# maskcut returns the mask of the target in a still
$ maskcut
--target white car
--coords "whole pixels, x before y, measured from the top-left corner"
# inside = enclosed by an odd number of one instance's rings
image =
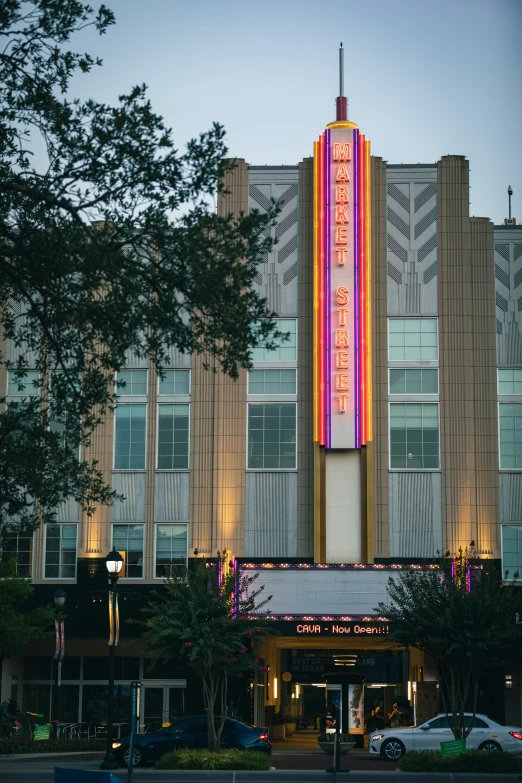
[[[451,716],[447,717],[446,714],[440,714],[429,721],[414,727],[387,728],[382,730],[378,730],[370,734],[369,747],[370,754],[380,755],[389,760],[397,761],[405,752],[413,750],[432,750],[440,751],[440,743],[453,740],[454,736],[450,726]],[[517,727],[500,725],[485,715],[476,715],[472,729],[466,740],[466,746],[467,750],[503,751],[518,754],[522,753],[522,729]],[[472,713],[465,713],[466,725],[470,725]]]

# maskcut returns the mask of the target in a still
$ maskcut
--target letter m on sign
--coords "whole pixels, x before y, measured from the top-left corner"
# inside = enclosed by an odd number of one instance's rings
[[[350,143],[346,143],[342,145],[339,143],[334,143],[333,155],[334,161],[343,161],[351,159],[351,147]]]

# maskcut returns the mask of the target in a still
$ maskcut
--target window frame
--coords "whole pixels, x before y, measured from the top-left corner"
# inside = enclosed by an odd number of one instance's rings
[[[171,367],[166,368],[162,368],[163,373],[178,372],[188,373],[189,381],[188,388],[188,392],[180,393],[173,392],[171,393],[163,393],[160,391],[161,385],[161,378],[158,372],[157,377],[157,397],[166,402],[170,399],[184,399],[190,399],[192,388],[192,375],[191,368]]]
[[[506,473],[518,473],[522,472],[522,467],[502,467],[501,435],[500,416],[500,407],[503,405],[522,405],[522,398],[516,401],[504,399],[501,403],[498,399],[497,402],[497,426],[498,448],[499,464],[498,466],[499,472]]]
[[[388,395],[393,398],[393,402],[401,400],[398,398],[416,399],[418,398],[427,399],[427,402],[438,401],[440,388],[439,367],[409,366],[404,366],[398,367],[392,366],[388,366]],[[419,370],[421,373],[426,370],[435,371],[437,374],[437,392],[410,392],[406,391],[402,392],[391,392],[391,372],[401,370],[405,372],[412,370]]]
[[[16,380],[16,372],[13,370],[8,370],[7,373],[5,395],[6,397],[19,399],[24,398],[34,398],[39,396],[40,392],[40,386],[36,390],[32,385],[33,381],[26,377],[31,373],[35,373],[40,379],[40,371],[35,369],[26,368],[27,375],[24,379],[20,378],[19,381],[28,382],[30,385],[30,392],[25,391],[21,392],[17,391],[13,394],[10,390],[10,384],[12,376]]]
[[[140,367],[127,367],[115,374],[115,393],[118,399],[123,398],[138,398],[142,399],[148,397],[149,372],[148,368]],[[118,386],[118,376],[124,372],[145,372],[145,393],[135,393],[129,390],[129,386],[120,389]],[[132,381],[131,383],[131,389],[132,387]]]
[[[439,473],[442,471],[442,458],[440,442],[440,402],[437,400],[412,400],[404,400],[388,401],[388,470],[391,472],[410,472]],[[391,405],[437,405],[438,437],[438,454],[439,464],[438,468],[412,467],[399,468],[391,466]]]
[[[522,392],[514,392],[505,393],[500,391],[500,373],[504,371],[516,372],[520,372],[522,379],[522,367],[519,366],[507,367],[504,366],[500,367],[497,366],[497,396],[502,399],[503,402],[507,402],[510,401],[506,398],[513,398],[522,399]]]
[[[246,470],[249,472],[294,473],[298,471],[298,458],[299,454],[298,447],[298,400],[293,401],[289,400],[280,401],[269,399],[261,400],[248,400],[246,408]],[[283,405],[281,404],[295,405],[295,467],[291,468],[283,468],[249,467],[249,411],[251,405]]]
[[[181,526],[181,525],[185,526],[186,534],[186,550],[185,565],[188,566],[189,527],[189,522],[177,521],[163,521],[154,523],[154,543],[153,574],[153,580],[159,580],[164,581],[166,577],[165,575],[157,576],[157,551],[158,529],[160,525],[168,525],[172,526],[176,525]]]
[[[113,446],[112,469],[113,472],[145,472],[147,469],[147,447],[148,425],[148,402],[138,402],[118,401],[117,405],[115,406],[113,420],[114,418],[113,431]],[[144,468],[117,468],[115,465],[116,458],[117,432],[117,413],[118,407],[129,406],[131,405],[136,406],[141,406],[145,408],[145,427],[144,450]]]
[[[505,574],[506,569],[504,563],[504,528],[518,528],[522,531],[522,522],[510,522],[506,523],[501,523],[501,536],[500,540],[501,546],[501,562],[502,574]],[[508,581],[515,586],[522,586],[522,554],[521,556],[520,567],[516,568],[514,574],[518,569],[519,573],[519,578],[514,581],[512,574],[508,575]]]
[[[71,582],[77,580],[78,566],[78,523],[72,522],[56,522],[51,525],[46,524],[44,527],[45,529],[43,553],[43,579],[47,581],[66,581]],[[47,534],[49,526],[56,526],[61,528],[64,526],[68,526],[75,527],[76,531],[75,561],[74,566],[74,577],[56,576],[46,576],[48,544],[48,538]],[[60,559],[58,565],[60,570],[62,565],[61,558],[62,551],[60,546],[59,552],[60,554]],[[62,540],[62,536],[60,536],[60,544]]]
[[[280,316],[270,319],[270,321],[279,323],[291,321],[295,323],[295,359],[282,359],[268,358],[258,359],[254,358],[254,351],[258,350],[262,347],[258,345],[257,349],[252,349],[251,360],[253,369],[256,369],[258,364],[272,368],[268,365],[274,365],[274,368],[278,368],[284,364],[293,367],[297,364],[299,347],[298,340],[298,317],[278,317]],[[288,343],[283,343],[278,347],[288,347]],[[279,331],[283,331],[283,327],[278,327]]]
[[[183,473],[190,471],[191,455],[191,403],[186,401],[176,400],[167,401],[166,399],[156,404],[156,445],[155,450],[156,454],[155,461],[155,470],[161,472],[176,473],[174,472]],[[160,406],[164,406],[166,405],[185,405],[188,409],[188,439],[187,443],[188,447],[187,456],[187,467],[183,468],[159,468],[159,428]]]
[[[396,363],[405,364],[411,367],[410,363],[415,363],[415,369],[421,363],[427,362],[434,363],[439,363],[439,344],[438,323],[439,319],[438,315],[424,315],[420,316],[416,315],[392,315],[387,316],[387,353],[388,367]],[[390,325],[391,321],[435,321],[436,327],[435,333],[436,335],[436,357],[428,359],[419,358],[417,359],[392,359],[390,355]]]
[[[248,371],[247,378],[247,397],[248,401],[262,401],[266,400],[280,402],[288,401],[292,402],[297,400],[298,380],[298,367],[258,367],[254,366]],[[295,373],[295,392],[282,392],[277,393],[273,392],[250,392],[251,372],[272,372],[274,371],[281,372],[289,371]]]
[[[4,536],[4,540],[16,537],[17,543],[16,552],[12,553],[7,550],[3,547],[0,547],[0,557],[3,558],[4,554],[8,555],[12,554],[18,556],[20,552],[18,544],[20,536],[31,539],[30,553],[29,572],[29,576],[18,574],[18,568],[20,564],[17,561],[15,568],[15,573],[17,578],[27,579],[32,580],[34,572],[34,554],[35,550],[34,543],[34,531],[30,531],[30,535],[25,535],[23,531],[17,531],[17,532]]]
[[[119,578],[124,579],[126,582],[135,580],[136,581],[142,581],[145,577],[144,573],[145,569],[145,524],[144,522],[111,522],[111,545],[112,549],[115,549],[114,534],[115,527],[128,526],[140,526],[142,529],[142,573],[140,577],[136,576],[120,576]],[[124,560],[124,566],[127,571],[128,563]],[[129,551],[127,548],[126,553],[128,557]],[[122,552],[119,549],[115,551]],[[127,541],[129,540],[127,535]]]

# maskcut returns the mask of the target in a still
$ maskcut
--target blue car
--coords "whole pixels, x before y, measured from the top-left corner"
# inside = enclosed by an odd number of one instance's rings
[[[177,720],[169,726],[154,732],[139,735],[135,735],[133,743],[133,765],[136,766],[155,763],[162,755],[181,748],[206,748],[208,743],[207,716],[187,716]],[[271,746],[269,739],[268,729],[255,727],[235,719],[226,718],[221,737],[221,748],[253,750],[271,754]],[[114,740],[112,746],[115,757],[120,765],[128,766],[129,760],[129,738]]]

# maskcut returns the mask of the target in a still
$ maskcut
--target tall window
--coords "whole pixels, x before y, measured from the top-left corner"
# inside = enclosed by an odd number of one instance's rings
[[[120,371],[117,376],[117,393],[120,395],[147,395],[147,370],[143,369],[135,370],[128,370]]]
[[[156,578],[164,578],[176,572],[176,569],[182,565],[186,564],[188,553],[188,524],[156,524],[156,551],[155,574]]]
[[[15,572],[18,577],[29,578],[32,576],[32,562],[33,534],[30,532],[21,532],[5,536],[2,542],[2,556],[8,559],[12,558],[16,561]]]
[[[500,460],[500,469],[522,469],[522,404],[516,403],[501,403],[499,407]]]
[[[134,404],[128,405],[124,404],[116,406],[115,450],[114,469],[119,470],[145,470],[146,432],[146,404]]]
[[[522,395],[522,369],[498,369],[498,395]]]
[[[412,318],[403,319],[399,318],[389,318],[389,361],[421,361],[438,359],[437,340],[437,318],[424,318],[420,319]]]
[[[190,406],[186,404],[160,404],[158,422],[158,455],[157,468],[167,470],[188,469],[189,463],[189,414]]]
[[[52,524],[46,526],[45,576],[47,578],[66,579],[71,578],[75,578],[76,574],[77,542],[77,524]]]
[[[190,394],[190,370],[164,370],[163,373],[164,377],[159,379],[159,395],[186,395]]]
[[[250,403],[248,407],[248,468],[255,469],[279,470],[296,468],[296,403],[274,403],[260,404]]]
[[[390,404],[390,468],[395,469],[439,469],[439,439],[438,404],[423,404],[407,403],[407,404]]]
[[[296,394],[296,369],[255,369],[250,371],[248,382],[248,394],[268,395]]]
[[[438,394],[438,369],[420,369],[406,368],[404,369],[390,369],[390,394]]]
[[[143,536],[144,526],[141,524],[113,524],[113,548],[121,554],[124,560],[124,564],[120,573],[120,577],[127,578],[141,578],[143,575]]]
[[[253,362],[276,361],[296,361],[297,357],[297,323],[295,319],[274,319],[278,329],[285,337],[278,340],[268,341],[278,343],[273,350],[269,350],[262,346],[253,349],[252,358]]]
[[[511,580],[515,578],[515,574],[518,574],[517,579],[522,581],[522,525],[502,525],[502,572],[508,571],[508,579]]]

